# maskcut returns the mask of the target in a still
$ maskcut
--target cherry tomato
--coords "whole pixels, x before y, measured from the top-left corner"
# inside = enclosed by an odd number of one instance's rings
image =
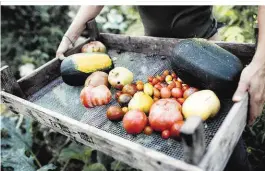
[[[184,123],[184,121],[177,121],[177,122],[173,124],[170,130],[170,136],[173,138],[178,138],[180,135],[180,130],[182,126]]]
[[[162,87],[160,83],[158,83],[153,87],[159,90],[161,90]]]
[[[165,80],[168,84],[169,81],[172,81],[172,76],[171,75],[167,75],[165,79]]]
[[[165,77],[167,76],[161,75],[161,77],[160,82],[161,82],[165,81]]]
[[[144,112],[143,112],[139,110],[131,110],[125,114],[123,118],[123,126],[125,129],[127,133],[132,134],[137,134],[141,133],[144,129],[147,123],[147,118]]]
[[[163,139],[168,139],[170,136],[170,131],[169,130],[165,130],[161,132],[163,133],[161,134]]]
[[[144,130],[144,133],[147,135],[151,135],[153,131],[153,130],[150,126],[146,126]]]
[[[139,80],[135,83],[138,85],[138,84],[142,84],[143,85],[144,84],[143,81]]]
[[[148,79],[149,82],[152,82],[153,81],[153,77],[151,76],[149,76]]]
[[[154,78],[152,81],[152,85],[155,85],[160,81],[156,78]]]
[[[169,71],[167,70],[166,69],[163,73],[164,77],[165,76],[169,75]]]
[[[157,75],[156,77],[159,82],[162,82],[163,81],[161,76]]]
[[[115,99],[118,99],[119,97],[122,93],[122,91],[117,91],[115,95]]]
[[[160,92],[161,94],[161,98],[170,98],[171,96],[171,92],[167,87],[163,87]]]
[[[159,98],[155,97],[153,98],[154,102],[155,102],[159,100]]]
[[[171,72],[171,75],[173,79],[177,79],[177,75],[173,72],[172,74]]]
[[[159,90],[155,88],[153,88],[154,97],[160,98],[161,95]]]
[[[129,110],[128,109],[128,108],[129,107],[123,107],[122,110],[125,115]]]
[[[185,99],[183,98],[178,98],[177,101],[182,105],[184,103]]]
[[[173,88],[171,91],[173,97],[177,98],[181,98],[183,95],[183,93],[181,89],[179,88]]]
[[[193,87],[191,87],[186,90],[185,91],[183,94],[183,98],[186,99],[192,94],[198,91],[198,89]]]
[[[142,84],[137,84],[136,88],[137,88],[138,91],[142,91],[144,87],[144,85]]]
[[[178,82],[183,83],[183,82],[178,76],[177,80]]]
[[[189,88],[191,88],[186,84],[182,84],[182,91],[184,92]]]
[[[172,81],[168,86],[168,87],[171,91],[174,87],[175,88],[176,85],[175,82]]]
[[[175,80],[175,84],[176,86],[174,87],[178,88],[182,88],[182,84],[180,82],[176,81]]]
[[[164,83],[159,84],[163,87],[161,88],[169,86],[165,83]]]

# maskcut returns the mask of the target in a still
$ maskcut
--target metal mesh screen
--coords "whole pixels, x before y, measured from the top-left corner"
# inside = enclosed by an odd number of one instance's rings
[[[122,122],[112,122],[107,119],[105,114],[108,106],[119,104],[114,100],[114,94],[115,90],[111,89],[113,96],[112,101],[106,106],[101,106],[89,109],[82,106],[79,97],[82,87],[72,87],[65,84],[60,77],[59,77],[48,85],[33,95],[30,100],[36,104],[67,116],[105,131],[142,145],[149,148],[153,149],[180,160],[182,159],[183,153],[181,142],[170,139],[166,140],[162,139],[159,133],[153,133],[150,137],[144,134],[132,135],[127,134],[122,126]],[[150,56],[139,53],[127,52],[118,52],[112,49],[109,54],[113,60],[115,66],[122,66],[127,68],[134,73],[134,81],[141,80],[145,82],[147,81],[147,77],[152,75],[161,74],[166,69],[171,69],[167,58],[159,56],[153,55]],[[221,99],[221,103],[222,107],[218,117],[215,118],[204,123],[205,127],[206,143],[208,145],[224,119],[233,104],[233,102],[229,99]]]

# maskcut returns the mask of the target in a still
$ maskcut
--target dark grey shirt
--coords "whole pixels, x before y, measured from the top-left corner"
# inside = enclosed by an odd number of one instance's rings
[[[217,31],[217,23],[212,14],[212,6],[137,6],[140,15],[145,29],[145,35],[149,36],[162,37],[187,38],[197,37],[198,38],[208,38],[214,35]]]

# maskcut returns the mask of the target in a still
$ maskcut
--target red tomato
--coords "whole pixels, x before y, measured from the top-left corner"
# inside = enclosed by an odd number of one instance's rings
[[[159,82],[160,82],[164,81],[162,77],[158,75],[156,78],[157,78]]]
[[[144,112],[143,112],[139,110],[131,110],[125,114],[123,118],[123,126],[125,129],[127,133],[132,134],[138,134],[142,132],[145,127],[147,123],[147,118]]]
[[[104,85],[100,85],[96,87],[94,87],[90,85],[89,85],[85,87],[81,90],[80,97],[82,103],[85,107],[90,108],[97,106],[104,105],[108,104],[111,100],[111,93],[109,89]]]
[[[185,99],[183,98],[178,98],[177,101],[182,105],[184,103]]]
[[[168,88],[171,90],[176,87],[176,85],[174,81],[172,82],[168,85]]]
[[[182,91],[184,92],[189,88],[191,88],[186,84],[182,84]]]
[[[147,135],[151,135],[153,131],[153,130],[150,126],[146,126],[144,130],[144,133]]]
[[[161,75],[160,82],[161,82],[165,81],[165,77],[167,76]]]
[[[177,122],[173,124],[170,130],[170,136],[173,138],[178,138],[180,134],[180,130],[181,128],[184,123],[184,121],[177,121]]]
[[[160,92],[161,96],[161,98],[170,98],[171,96],[171,92],[167,87],[163,87]]]
[[[173,79],[177,79],[177,75],[173,72],[171,75]]]
[[[185,91],[183,94],[183,98],[185,99],[189,97],[189,96],[195,92],[199,91],[198,90],[197,88],[191,87],[186,90]]]
[[[162,131],[167,129],[169,130],[175,122],[180,121],[178,120],[183,120],[183,118],[179,109],[180,109],[181,105],[175,100],[171,99],[161,99],[157,101],[151,106],[151,108],[149,114],[149,122],[151,127],[156,131]]]
[[[163,139],[168,139],[170,137],[170,133],[169,130],[165,130],[161,132],[163,133],[161,135]]]
[[[181,89],[179,88],[173,88],[171,91],[173,97],[177,98],[181,98],[183,95],[183,93]]]
[[[152,85],[155,85],[160,81],[156,78],[154,78],[152,81]]]
[[[162,86],[161,87],[160,83],[158,83],[153,87],[159,90],[161,90]]]
[[[175,80],[176,88],[182,88],[182,84],[180,82],[176,81]]]
[[[153,77],[151,76],[149,76],[148,79],[149,82],[152,82],[153,81]]]

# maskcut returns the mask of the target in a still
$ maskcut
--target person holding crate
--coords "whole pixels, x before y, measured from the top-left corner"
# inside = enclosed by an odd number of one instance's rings
[[[146,36],[180,38],[202,38],[210,40],[219,40],[218,31],[218,24],[212,14],[212,6],[137,6],[144,26]],[[233,97],[233,101],[236,102],[240,101],[245,93],[248,92],[250,96],[249,125],[253,124],[255,120],[262,112],[265,102],[265,22],[265,6],[259,6],[258,13],[258,22],[259,30],[257,48],[254,56],[250,64],[243,69],[238,85]],[[99,14],[103,7],[104,6],[81,6],[74,20],[63,37],[56,54],[56,57],[63,58],[66,51],[71,48],[84,30],[86,26],[86,22],[95,18]],[[244,171],[250,171],[251,167],[247,159],[247,154],[241,137],[225,169],[227,171],[233,171],[237,169]]]

